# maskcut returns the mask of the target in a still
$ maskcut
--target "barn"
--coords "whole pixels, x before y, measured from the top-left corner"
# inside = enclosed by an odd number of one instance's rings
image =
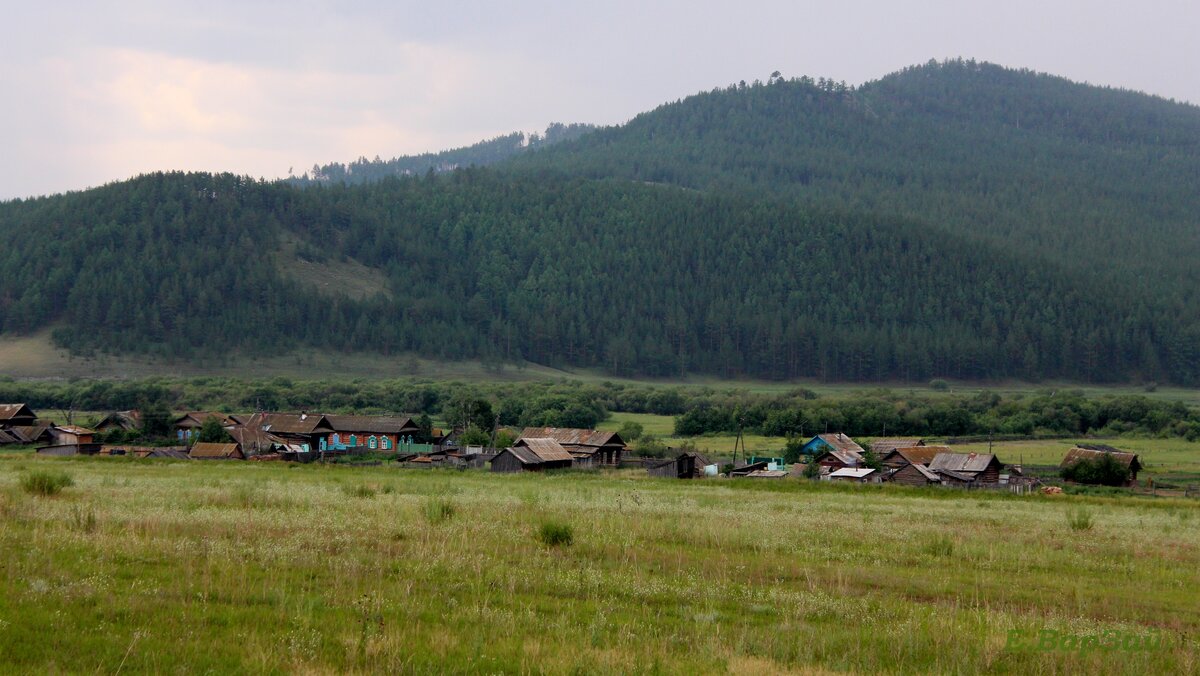
[[[575,458],[580,466],[618,466],[627,445],[616,432],[574,428],[530,427],[522,431],[521,438],[553,438]]]
[[[917,486],[937,485],[941,483],[941,478],[924,464],[918,463],[909,463],[890,473],[889,481],[902,485]]]
[[[244,460],[245,456],[242,451],[240,445],[236,443],[224,443],[196,442],[191,448],[189,452],[189,457],[193,459],[210,460],[227,460],[231,459]]]
[[[998,484],[1003,465],[993,454],[960,453],[939,453],[930,463],[928,468],[942,477],[944,483],[948,485],[954,485],[960,482],[965,483]]]
[[[704,476],[704,467],[710,464],[703,456],[692,452],[685,452],[672,459],[662,460],[647,467],[647,473],[651,476],[682,479],[699,478]]]
[[[529,471],[539,471],[570,468],[573,463],[572,455],[553,438],[521,438],[512,447],[504,449],[491,460],[491,472],[511,473]]]
[[[1059,467],[1067,467],[1083,460],[1097,460],[1107,455],[1120,464],[1128,468],[1130,477],[1126,485],[1130,486],[1136,484],[1137,474],[1143,467],[1137,454],[1122,451],[1110,446],[1096,444],[1094,445],[1080,445],[1068,450]]]

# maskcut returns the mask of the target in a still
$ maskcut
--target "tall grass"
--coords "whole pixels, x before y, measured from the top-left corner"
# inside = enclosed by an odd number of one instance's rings
[[[28,493],[41,496],[51,496],[59,494],[63,489],[74,485],[73,478],[64,471],[34,470],[21,477],[20,482],[21,487]]]

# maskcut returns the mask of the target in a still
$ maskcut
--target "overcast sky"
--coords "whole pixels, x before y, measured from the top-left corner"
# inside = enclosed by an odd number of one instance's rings
[[[967,0],[732,2],[437,2],[258,2],[239,0],[56,3],[54,8],[0,0],[0,92],[0,199],[91,187],[149,171],[175,169],[230,171],[271,178],[320,163],[439,150],[518,130],[540,130],[553,121],[616,124],[665,102],[740,80],[765,79],[773,71],[861,83],[930,59],[962,56],[1200,103],[1200,3],[1193,0],[996,0],[985,3]]]

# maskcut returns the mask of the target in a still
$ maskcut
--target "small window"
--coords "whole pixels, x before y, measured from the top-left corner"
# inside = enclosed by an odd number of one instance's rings
[[[353,447],[357,447],[358,443],[357,442],[357,436],[353,434],[351,434],[349,438],[349,446]]]
[[[391,446],[391,442],[389,438],[385,436],[381,438],[381,446],[383,450],[390,450]]]
[[[371,436],[368,442],[369,448],[373,450],[377,448],[378,444],[377,438],[375,436]]]

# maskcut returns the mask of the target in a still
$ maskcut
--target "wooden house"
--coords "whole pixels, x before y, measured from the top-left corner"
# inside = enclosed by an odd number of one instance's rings
[[[201,428],[208,419],[216,419],[223,427],[235,425],[236,422],[223,413],[210,411],[192,411],[175,418],[173,422],[173,427],[178,441],[187,444],[197,437]]]
[[[509,473],[527,471],[538,471],[570,468],[574,461],[572,456],[557,440],[550,438],[523,438],[513,443],[512,447],[504,449],[491,460],[491,471]]]
[[[521,438],[551,438],[563,446],[583,466],[618,466],[627,445],[616,432],[569,428],[546,428],[526,428],[522,431]]]
[[[332,450],[363,448],[373,451],[381,451],[396,452],[399,445],[412,445],[419,434],[419,427],[410,416],[372,416],[327,414],[325,417],[332,429],[327,446]]]
[[[333,431],[332,427],[324,415],[318,414],[303,413],[257,413],[241,427],[257,429],[277,439],[288,446],[290,452],[302,454],[324,450]]]
[[[13,427],[31,427],[36,425],[38,421],[38,415],[24,403],[17,404],[0,404],[0,429],[9,429]]]
[[[5,428],[0,428],[0,445],[7,444],[34,445],[50,445],[54,443],[50,430],[54,426],[47,424],[39,424],[30,426],[17,426]]]
[[[960,453],[948,453],[944,452],[936,455],[928,465],[928,469],[938,474],[946,485],[954,485],[958,482],[989,484],[998,484],[1003,465],[993,454]]]
[[[704,457],[696,453],[684,452],[672,459],[668,459],[647,465],[647,472],[650,476],[685,479],[700,478],[704,477],[704,467],[710,464]]]
[[[140,430],[142,426],[141,412],[137,410],[128,410],[111,412],[104,416],[94,427],[96,433],[107,433],[117,430],[125,432]]]
[[[833,470],[848,467],[859,467],[863,462],[863,455],[866,451],[849,437],[840,433],[834,434],[822,434],[814,437],[802,447],[801,454],[811,457],[816,457],[818,463]]]
[[[189,452],[189,457],[193,459],[210,460],[227,460],[231,459],[244,460],[245,456],[242,451],[240,445],[236,443],[222,443],[198,442],[193,444]]]
[[[1084,460],[1097,460],[1107,456],[1129,469],[1129,479],[1125,485],[1130,486],[1136,484],[1137,474],[1143,467],[1137,454],[1122,451],[1110,446],[1095,444],[1085,445],[1081,444],[1067,451],[1067,452],[1059,466],[1064,468]]]
[[[936,485],[941,483],[941,478],[924,464],[920,463],[908,463],[891,472],[887,480],[901,485],[920,486]]]
[[[910,464],[921,464],[927,466],[938,454],[954,452],[947,446],[923,446],[897,447],[884,454],[880,454],[880,459],[883,465],[888,468],[897,469]]]

